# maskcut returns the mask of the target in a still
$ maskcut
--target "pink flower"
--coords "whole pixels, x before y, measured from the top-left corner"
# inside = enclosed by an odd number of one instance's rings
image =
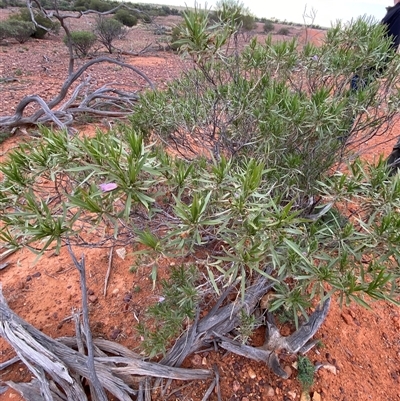
[[[119,186],[115,183],[104,183],[99,185],[100,190],[104,192],[108,192],[113,190],[117,188]]]

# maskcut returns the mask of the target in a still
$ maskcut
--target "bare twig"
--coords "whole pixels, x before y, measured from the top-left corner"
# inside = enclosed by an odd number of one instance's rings
[[[92,335],[90,329],[89,320],[88,305],[86,281],[85,266],[85,261],[83,253],[79,262],[76,258],[69,243],[68,244],[68,250],[76,268],[79,271],[82,297],[82,309],[83,323],[85,334],[88,357],[87,360],[87,366],[89,370],[90,381],[94,391],[93,397],[99,401],[107,401],[107,396],[100,382],[95,369],[93,350],[93,346]],[[77,327],[79,327],[79,323],[78,321]]]
[[[113,258],[113,255],[114,247],[111,247],[109,255],[108,267],[105,278],[104,290],[103,294],[105,298],[106,297],[107,291],[108,282],[111,270]]]

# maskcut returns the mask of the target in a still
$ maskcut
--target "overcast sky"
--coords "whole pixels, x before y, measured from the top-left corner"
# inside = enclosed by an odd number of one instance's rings
[[[305,8],[309,14],[312,10],[316,10],[316,17],[313,23],[326,27],[330,27],[332,21],[340,20],[347,21],[365,14],[373,16],[378,20],[382,19],[386,12],[385,6],[393,5],[393,0],[243,0],[244,5],[250,9],[257,17],[276,18],[290,22],[304,22],[303,17]],[[176,0],[149,0],[138,2],[161,4],[176,6],[176,5],[185,6],[186,3],[190,8],[194,5],[194,1]],[[207,1],[208,6],[212,6],[216,0]],[[200,4],[204,6],[205,2],[203,0]],[[311,22],[308,18],[307,23]]]

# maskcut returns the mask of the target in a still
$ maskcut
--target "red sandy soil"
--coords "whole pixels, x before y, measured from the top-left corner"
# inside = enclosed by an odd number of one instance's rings
[[[331,368],[318,370],[310,395],[312,400],[337,401],[400,401],[400,310],[395,306],[382,302],[374,303],[370,311],[354,305],[340,309],[334,301],[328,318],[317,334],[323,346],[308,353],[310,361],[330,364]],[[6,259],[10,266],[0,272],[0,278],[4,295],[13,310],[36,327],[54,338],[75,333],[71,320],[64,321],[76,309],[80,307],[81,299],[78,274],[65,247],[58,256],[49,252],[39,259],[27,250],[21,250]],[[94,335],[117,341],[132,349],[137,350],[141,340],[135,328],[149,305],[159,300],[160,288],[152,289],[151,267],[139,266],[134,274],[128,269],[136,264],[130,247],[126,247],[126,259],[119,258],[115,251],[106,295],[102,295],[109,258],[109,249],[74,249],[77,254],[85,253],[88,286],[90,297],[90,314],[91,328]],[[16,77],[18,81],[1,84],[0,115],[10,115],[23,95],[37,94],[48,100],[56,94],[65,77],[67,52],[60,35],[44,40],[32,40],[24,44],[11,43],[0,48],[0,77]],[[195,354],[184,362],[185,367],[212,368],[215,363],[218,367],[223,401],[234,400],[248,401],[257,400],[300,400],[301,389],[290,357],[284,363],[291,374],[288,380],[280,380],[262,363],[257,363],[222,351]],[[140,57],[123,56],[123,60],[139,68],[160,87],[178,75],[184,65],[177,55],[159,50],[157,44],[150,53]],[[111,80],[124,84],[127,79],[137,79],[113,66],[103,65],[90,72],[99,85]],[[210,382],[192,382],[164,400],[201,400]],[[136,51],[158,38],[146,27],[135,27],[126,38]],[[29,381],[32,376],[21,362],[0,372],[0,380]],[[371,161],[378,153],[388,154],[400,129],[395,125],[390,135],[392,141],[382,145],[368,144],[374,150],[366,155]],[[0,145],[0,158],[4,158],[7,152],[29,137],[21,131]],[[0,339],[0,363],[15,355],[5,341]],[[167,278],[171,261],[159,260],[159,275]],[[0,401],[23,399],[16,393],[10,390],[0,396]],[[258,329],[252,340],[253,345],[262,345],[263,331]],[[85,132],[93,132],[95,126],[105,130],[104,120],[85,127]],[[323,36],[323,31],[308,31],[308,38],[317,41]],[[90,17],[83,20],[73,20],[74,26],[91,25]],[[291,34],[304,38],[304,31],[291,27]],[[136,80],[137,90],[146,87],[146,83]],[[0,17],[5,17],[9,10],[0,10]],[[171,19],[164,19],[162,24],[171,25]],[[284,326],[282,334],[288,334],[289,327]],[[217,401],[217,395],[213,393],[209,399]],[[173,388],[177,389],[183,383],[176,383]]]

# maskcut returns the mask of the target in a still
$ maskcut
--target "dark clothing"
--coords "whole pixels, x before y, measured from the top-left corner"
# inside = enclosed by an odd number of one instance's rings
[[[386,25],[387,29],[388,36],[391,36],[393,40],[393,48],[396,49],[400,44],[400,3],[398,3],[394,6],[389,8],[384,18],[382,19],[381,24]]]

